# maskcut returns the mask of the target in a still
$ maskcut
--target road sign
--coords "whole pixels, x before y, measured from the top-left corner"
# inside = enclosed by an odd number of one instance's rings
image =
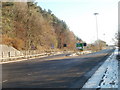
[[[83,43],[83,46],[87,46],[87,44],[85,43]]]
[[[63,44],[63,47],[67,47],[67,44]]]
[[[83,50],[83,43],[76,43],[76,48],[80,50]]]
[[[54,49],[54,44],[51,44],[51,48]]]

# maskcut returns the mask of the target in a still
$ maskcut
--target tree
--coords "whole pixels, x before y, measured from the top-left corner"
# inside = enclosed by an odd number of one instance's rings
[[[98,40],[94,42],[94,45],[99,48],[96,49],[101,50],[106,48],[106,42],[102,40]]]
[[[3,18],[2,22],[3,30],[3,34],[5,34],[12,39],[9,40],[10,42],[17,41],[13,44],[17,44],[16,42],[21,42],[21,43],[19,47],[19,45],[13,45],[16,47],[20,49],[20,48],[24,49],[23,48],[27,50],[32,48],[39,49],[50,49],[52,44],[56,48],[63,48],[63,44],[67,44],[67,48],[71,48],[72,49],[75,45],[73,44],[77,41],[76,40],[74,33],[70,31],[70,30],[65,22],[66,21],[61,20],[53,14],[51,10],[46,11],[45,8],[43,11],[42,8],[33,2],[15,2],[11,3],[8,3],[12,5],[9,5],[5,3],[4,2],[4,6],[2,12]],[[15,38],[19,40],[14,40]],[[24,41],[22,42],[20,41]],[[26,44],[24,45],[22,44]],[[23,47],[21,46],[23,45]]]

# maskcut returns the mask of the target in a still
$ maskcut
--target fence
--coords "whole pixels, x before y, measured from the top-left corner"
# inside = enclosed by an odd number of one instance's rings
[[[0,62],[2,62],[9,61],[17,59],[23,59],[27,58],[28,59],[29,58],[42,56],[46,56],[59,54],[64,53],[63,51],[59,51],[53,50],[46,51],[34,50],[30,50],[26,51],[2,51],[0,54],[0,59],[1,57]]]

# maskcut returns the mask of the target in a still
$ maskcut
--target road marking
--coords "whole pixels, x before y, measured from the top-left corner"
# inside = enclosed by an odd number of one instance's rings
[[[26,75],[30,75],[32,74],[28,74]]]
[[[29,59],[19,59],[21,60],[16,60],[3,62],[0,62],[0,64],[12,63],[17,62],[27,61]],[[43,58],[44,57],[48,57],[46,56],[41,56],[39,57],[35,57],[29,58],[30,60],[35,59]],[[52,58],[50,59],[44,59],[47,60],[52,60]],[[56,59],[58,58],[53,58]]]
[[[8,81],[9,80],[4,80],[3,83]]]
[[[0,64],[12,63],[16,62],[27,61],[29,59],[19,59],[21,60],[16,60],[3,62],[0,62]],[[42,57],[39,57],[35,58],[37,57],[29,58],[30,59],[35,59],[44,57],[46,56],[40,56]]]

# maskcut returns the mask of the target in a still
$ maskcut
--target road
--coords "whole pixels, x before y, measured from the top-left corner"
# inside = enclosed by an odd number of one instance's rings
[[[2,72],[3,79],[3,83],[2,84],[3,88],[81,88],[85,83],[94,73],[99,67],[114,50],[112,49],[107,49],[99,52],[85,55],[78,56],[72,57],[57,57],[55,56],[47,58],[41,58],[23,61],[19,62],[9,63],[3,64],[2,66],[3,74]]]

